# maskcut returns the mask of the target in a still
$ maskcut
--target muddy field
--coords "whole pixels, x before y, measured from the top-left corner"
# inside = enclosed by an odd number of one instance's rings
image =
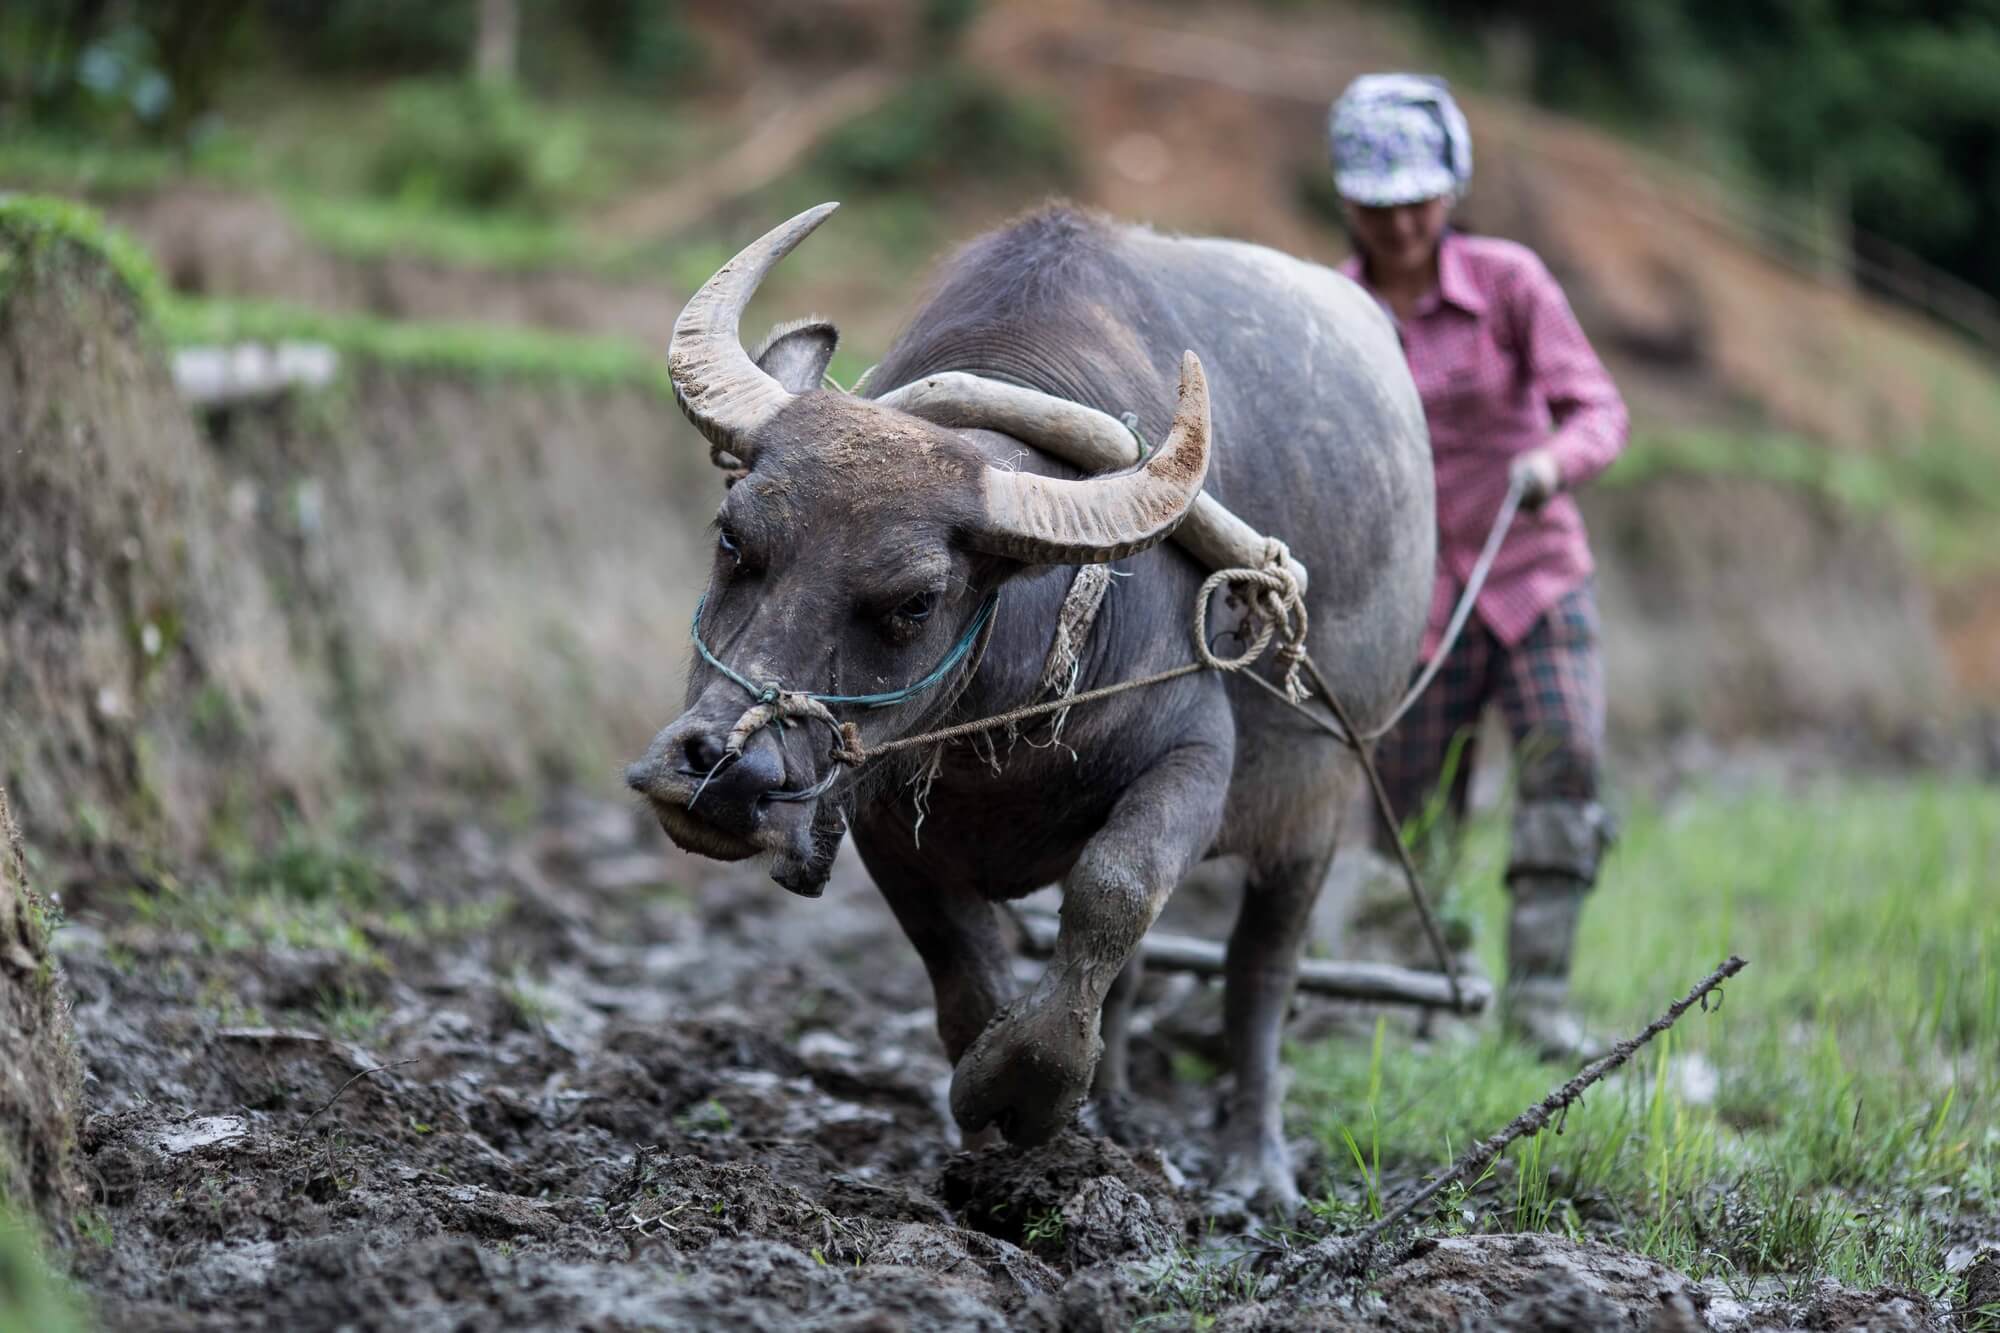
[[[1361,1278],[1329,1274],[1298,1258],[1324,1224],[1305,1217],[1296,1232],[1259,1228],[1202,1189],[1213,1088],[1169,1075],[1175,1052],[1213,1041],[1211,996],[1191,982],[1150,980],[1134,1048],[1139,1100],[1115,1119],[1123,1146],[1086,1125],[1043,1151],[962,1150],[944,1109],[947,1079],[922,970],[858,867],[846,861],[823,902],[793,899],[755,874],[683,859],[626,806],[575,799],[527,827],[416,815],[366,837],[367,858],[301,842],[255,868],[230,895],[164,878],[71,884],[61,945],[87,1078],[81,1170],[96,1201],[75,1265],[106,1329],[864,1329],[1375,1328],[1890,1329],[1943,1327],[1916,1296],[1821,1289],[1754,1308],[1623,1251],[1544,1236],[1434,1235],[1382,1251]],[[1298,1159],[1308,1192],[1340,1184],[1323,1153],[1302,1142]],[[1351,1017],[1321,1004],[1301,1022],[1336,1031]],[[1201,926],[1199,894],[1186,896],[1181,924]]]

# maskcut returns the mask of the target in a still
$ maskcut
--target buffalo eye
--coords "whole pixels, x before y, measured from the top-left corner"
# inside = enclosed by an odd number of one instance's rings
[[[730,529],[725,526],[718,529],[718,544],[722,552],[730,556],[733,562],[741,564],[741,550],[737,539]]]
[[[930,617],[936,607],[937,595],[933,591],[913,595],[900,604],[893,613],[893,618],[904,625],[912,627],[922,624]]]

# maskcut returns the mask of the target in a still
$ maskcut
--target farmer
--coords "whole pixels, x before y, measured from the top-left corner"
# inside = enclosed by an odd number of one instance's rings
[[[1448,221],[1472,174],[1467,123],[1442,79],[1380,73],[1356,79],[1333,106],[1329,126],[1334,176],[1357,253],[1344,268],[1393,314],[1427,415],[1436,475],[1439,559],[1422,661],[1432,660],[1510,483],[1520,486],[1523,504],[1460,638],[1448,648],[1438,676],[1376,752],[1398,819],[1407,823],[1438,795],[1452,819],[1464,816],[1475,726],[1488,703],[1498,705],[1514,744],[1519,784],[1506,879],[1511,901],[1502,1014],[1506,1029],[1549,1057],[1574,1057],[1590,1047],[1567,1002],[1574,932],[1608,834],[1597,794],[1605,698],[1588,539],[1572,491],[1605,469],[1627,440],[1627,410],[1552,276],[1535,254],[1517,243],[1455,232]]]

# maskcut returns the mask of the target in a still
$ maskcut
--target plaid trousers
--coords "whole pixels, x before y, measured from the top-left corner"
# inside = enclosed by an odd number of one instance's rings
[[[1399,823],[1425,807],[1442,782],[1456,742],[1459,747],[1446,796],[1449,817],[1461,820],[1465,812],[1479,719],[1489,701],[1499,706],[1513,744],[1521,800],[1591,801],[1597,798],[1606,702],[1594,586],[1588,581],[1566,594],[1511,648],[1501,644],[1475,613],[1430,686],[1395,728],[1376,744],[1377,763]]]

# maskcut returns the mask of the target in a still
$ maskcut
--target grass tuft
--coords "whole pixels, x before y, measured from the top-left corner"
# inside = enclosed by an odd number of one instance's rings
[[[0,1196],[0,1329],[33,1330],[37,1333],[80,1333],[90,1326],[85,1306],[76,1291],[48,1262],[45,1245],[30,1212],[15,1207],[5,1198]],[[89,1239],[97,1240],[86,1221],[79,1227]]]
[[[0,307],[4,305],[16,275],[15,266],[41,263],[68,246],[100,258],[127,290],[136,307],[149,318],[165,304],[165,286],[149,254],[125,233],[107,224],[96,210],[69,200],[45,196],[0,194]]]

